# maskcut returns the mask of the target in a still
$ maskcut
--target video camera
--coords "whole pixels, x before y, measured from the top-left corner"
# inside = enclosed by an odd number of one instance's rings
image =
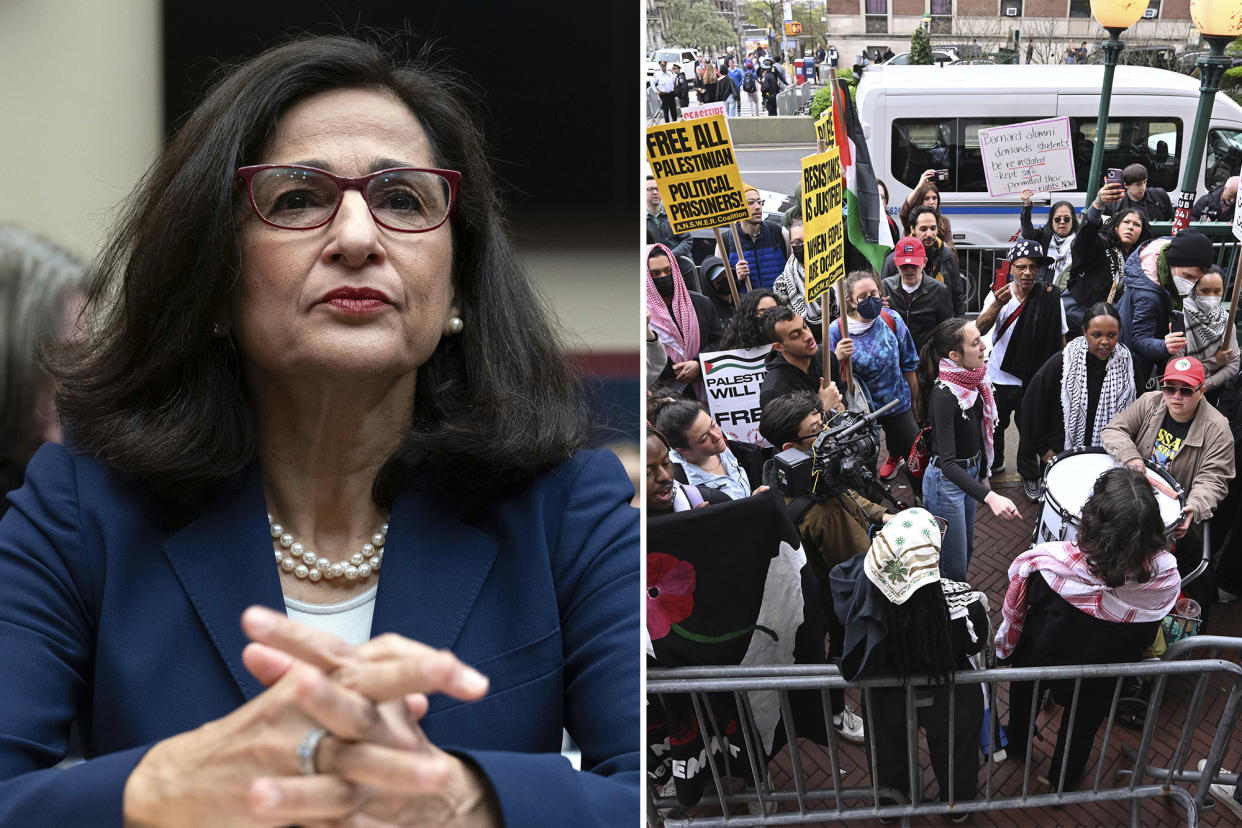
[[[835,413],[831,423],[816,439],[809,454],[797,448],[791,448],[774,455],[777,485],[783,495],[790,497],[809,494],[819,503],[850,488],[866,491],[871,485],[882,489],[891,501],[897,503],[890,490],[876,479],[870,468],[878,454],[879,442],[875,421],[896,406],[899,401],[893,400],[874,412],[864,415],[849,411]]]

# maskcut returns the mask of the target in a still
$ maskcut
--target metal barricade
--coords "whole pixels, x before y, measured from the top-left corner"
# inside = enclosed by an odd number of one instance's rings
[[[958,244],[956,248],[959,270],[967,282],[966,303],[968,313],[977,314],[982,310],[983,301],[991,289],[997,265],[1006,257],[1011,244],[995,247],[973,246]],[[1240,245],[1229,224],[1216,222],[1195,222],[1190,227],[1205,234],[1212,240],[1215,254],[1214,263],[1220,266],[1224,272],[1226,305],[1238,264]],[[1154,237],[1167,236],[1171,231],[1171,224],[1167,222],[1151,224]]]
[[[920,748],[917,728],[906,727],[906,758],[912,795],[908,804],[899,791],[879,786],[874,762],[876,733],[871,694],[876,687],[903,687],[899,679],[889,678],[846,683],[835,667],[818,665],[694,668],[647,671],[647,694],[652,701],[675,694],[689,695],[706,745],[728,749],[704,753],[710,776],[700,803],[688,809],[652,788],[648,806],[648,824],[670,826],[723,826],[804,825],[847,819],[900,818],[904,826],[912,816],[949,815],[1114,801],[1129,802],[1132,825],[1140,825],[1139,806],[1144,798],[1166,797],[1183,807],[1188,825],[1195,826],[1211,781],[1232,781],[1218,772],[1242,708],[1242,665],[1218,657],[1178,660],[1195,645],[1242,651],[1242,639],[1200,637],[1171,648],[1165,660],[1122,664],[990,669],[955,673],[956,684],[982,684],[987,697],[986,733],[995,733],[998,684],[1018,681],[1033,682],[1031,713],[1020,785],[998,785],[993,761],[986,758],[976,798],[966,801],[923,800],[922,768],[929,763],[927,748]],[[1109,679],[1113,687],[1100,750],[1087,761],[1080,790],[1064,791],[1068,749],[1058,767],[1050,768],[1051,792],[1032,791],[1032,755],[1042,688],[1055,681],[1073,681],[1072,701],[1062,714],[1070,717],[1066,742],[1070,742],[1084,680]],[[1138,745],[1128,751],[1131,767],[1108,784],[1103,774],[1123,741],[1114,733],[1123,680],[1134,677],[1150,677],[1152,689]],[[1190,676],[1197,682],[1171,769],[1154,768],[1151,757],[1168,680]],[[771,761],[786,769],[792,785],[772,785],[749,699],[757,691],[776,691],[788,742]],[[862,690],[867,749],[840,745],[831,721],[828,691],[851,687]],[[817,691],[828,744],[823,746],[798,738],[790,692]],[[1228,696],[1218,718],[1206,720],[1203,690],[1213,676],[1228,685]],[[714,693],[718,704],[728,698],[739,713],[741,736],[720,733],[712,707]],[[1211,747],[1202,773],[1185,771],[1191,737],[1199,728]],[[842,781],[842,754],[865,770],[871,784],[846,786]],[[949,693],[945,712],[949,724],[948,779],[953,779],[955,696]],[[927,679],[914,679],[905,690],[906,722],[914,720],[916,688],[932,686]],[[735,791],[733,782],[738,776],[758,781],[753,787]],[[1194,795],[1183,784],[1198,785]]]
[[[777,96],[777,114],[783,116],[794,115],[799,108],[810,103],[813,92],[806,84],[797,85],[791,84],[779,92]]]
[[[1224,748],[1214,743],[1201,771],[1196,767],[1188,771],[1186,766],[1191,760],[1192,728],[1185,728],[1179,737],[1169,765],[1165,767],[1144,763],[1141,775],[1177,783],[1196,783],[1198,788],[1193,799],[1197,808],[1204,808],[1210,782],[1215,782],[1233,785],[1238,783],[1239,775],[1235,773],[1225,774],[1220,771]],[[1194,654],[1212,661],[1227,655],[1235,659],[1242,655],[1242,639],[1222,636],[1192,636],[1180,640],[1169,646],[1160,659],[1165,662],[1186,659]],[[1187,722],[1198,721],[1209,689],[1209,674],[1198,675],[1188,701]],[[1138,756],[1131,746],[1122,744],[1122,750],[1131,761]],[[1115,780],[1133,772],[1125,770],[1118,770]]]

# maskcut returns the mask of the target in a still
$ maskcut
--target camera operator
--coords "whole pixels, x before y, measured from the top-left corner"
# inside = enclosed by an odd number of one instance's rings
[[[843,488],[835,495],[821,501],[812,493],[782,493],[792,520],[798,528],[810,563],[820,585],[822,609],[829,636],[828,656],[833,659],[841,654],[844,630],[834,610],[828,587],[828,573],[832,567],[867,549],[870,543],[870,532],[892,518],[884,508],[848,488]],[[771,399],[762,409],[759,433],[780,452],[793,448],[809,454],[825,425],[825,413],[819,396],[809,391],[798,391]],[[839,736],[855,743],[862,743],[864,738],[863,722],[844,702],[842,690],[830,691],[830,704],[834,711],[833,722]],[[764,467],[764,483],[775,489],[777,485],[776,460],[769,460]]]

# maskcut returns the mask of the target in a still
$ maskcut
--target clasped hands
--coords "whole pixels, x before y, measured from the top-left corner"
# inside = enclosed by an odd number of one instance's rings
[[[155,744],[131,774],[124,793],[125,825],[192,825],[215,824],[273,826],[297,823],[306,826],[492,826],[501,821],[490,787],[469,764],[431,744],[417,724],[428,709],[428,694],[438,692],[463,700],[479,699],[487,692],[488,680],[450,654],[389,633],[353,648],[329,633],[313,630],[267,608],[251,607],[242,616],[242,627],[253,642],[242,651],[246,668],[269,689],[228,715]],[[312,775],[299,765],[298,750],[320,728],[327,732],[313,743]]]

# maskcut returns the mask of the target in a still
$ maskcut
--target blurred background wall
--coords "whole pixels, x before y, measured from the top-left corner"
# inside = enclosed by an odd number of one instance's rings
[[[531,273],[563,324],[570,347],[592,376],[602,426],[634,438],[638,428],[640,308],[632,249],[638,232],[638,178],[632,160],[638,108],[631,67],[640,18],[631,4],[477,3],[317,0],[220,0],[210,3],[165,0],[0,0],[0,220],[43,234],[88,259],[97,248],[114,211],[221,66],[235,63],[292,34],[409,30],[417,42],[429,38],[446,61],[476,83],[515,238]]]

